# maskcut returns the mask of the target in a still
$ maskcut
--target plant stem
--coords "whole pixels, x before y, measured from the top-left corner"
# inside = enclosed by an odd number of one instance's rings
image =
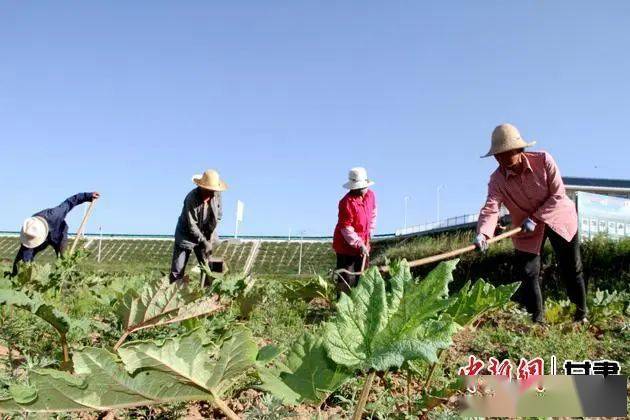
[[[118,350],[118,349],[124,342],[129,335],[130,333],[130,331],[125,331],[118,341],[115,345],[113,349],[114,349],[114,351]]]
[[[442,348],[438,354],[438,358],[437,362],[432,365],[426,381],[424,387],[425,393],[428,389],[430,384],[435,370],[438,365],[442,362],[442,358],[446,350]],[[488,311],[482,311],[476,315],[467,323],[462,327],[466,328],[472,325],[472,323],[479,319],[484,314]]]
[[[442,361],[442,357],[446,350],[442,349],[439,352],[438,356],[438,360],[432,365],[424,385],[423,389],[425,392],[429,392],[428,391],[432,378],[437,367],[441,362]]]
[[[352,418],[352,420],[360,420],[364,411],[373,381],[376,374],[376,370],[371,370],[367,377],[358,403]]]
[[[409,367],[406,369],[407,373],[407,382],[406,386],[407,402],[407,408],[408,414],[411,418],[412,413],[411,400],[411,391],[412,373],[410,368]]]
[[[14,377],[14,364],[12,355],[13,343],[13,337],[10,333],[7,337],[8,356],[10,373],[11,377]],[[14,313],[14,309],[13,305],[9,305],[9,322],[12,323],[13,321]]]
[[[229,407],[224,401],[219,398],[215,396],[212,402],[217,408],[225,414],[228,419],[233,420],[240,420],[240,417],[232,410]]]
[[[69,363],[70,361],[69,354],[69,350],[65,333],[60,333],[61,339],[61,343],[63,354],[63,359],[64,363]]]

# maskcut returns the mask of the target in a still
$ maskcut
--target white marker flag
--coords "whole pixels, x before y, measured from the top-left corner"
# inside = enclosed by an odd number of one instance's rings
[[[242,201],[238,200],[237,201],[236,218],[237,222],[242,222],[243,220],[244,208],[244,204]]]

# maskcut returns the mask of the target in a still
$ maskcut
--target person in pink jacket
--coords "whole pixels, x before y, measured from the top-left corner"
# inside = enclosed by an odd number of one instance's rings
[[[343,269],[347,271],[337,276],[337,290],[349,293],[350,287],[354,287],[358,282],[358,276],[347,273],[360,272],[363,266],[367,267],[370,250],[371,235],[375,228],[377,210],[376,209],[376,200],[373,191],[368,188],[375,183],[368,178],[366,170],[361,167],[351,168],[349,175],[349,181],[342,186],[350,190],[339,202],[338,222],[335,228],[333,239],[333,248],[337,257],[337,269]]]
[[[574,317],[575,321],[585,322],[587,317],[586,290],[579,245],[577,212],[574,203],[566,194],[560,172],[552,156],[546,152],[524,152],[526,147],[532,146],[535,142],[527,143],[523,140],[517,128],[509,124],[504,124],[495,128],[492,134],[491,149],[484,157],[494,156],[500,166],[490,176],[486,202],[481,209],[474,244],[483,253],[488,248],[487,240],[493,236],[498,221],[501,204],[508,209],[514,226],[521,226],[524,231],[512,237],[519,269],[523,276],[519,294],[522,302],[536,323],[544,323],[544,308],[540,282],[541,251],[547,238],[549,239],[559,264],[561,277],[570,299],[576,306]]]

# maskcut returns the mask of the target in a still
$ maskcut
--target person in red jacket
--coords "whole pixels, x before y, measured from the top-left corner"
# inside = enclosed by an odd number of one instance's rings
[[[348,271],[340,273],[337,277],[337,290],[349,293],[351,287],[357,286],[358,276],[349,274],[346,272],[360,272],[362,268],[367,266],[370,250],[370,239],[375,227],[377,212],[375,194],[368,188],[375,183],[368,178],[366,168],[356,167],[349,170],[349,181],[342,186],[350,191],[340,200],[339,205],[338,221],[334,232],[333,247],[337,257],[337,269],[343,269]]]

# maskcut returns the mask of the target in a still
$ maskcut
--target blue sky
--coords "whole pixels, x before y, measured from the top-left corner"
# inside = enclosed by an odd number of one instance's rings
[[[23,218],[78,191],[97,190],[103,194],[89,226],[90,231],[169,234],[173,231],[185,195],[192,187],[190,176],[212,166],[218,169],[232,188],[224,194],[225,214],[221,234],[233,232],[236,199],[246,202],[242,234],[285,234],[305,230],[307,235],[331,235],[348,168],[365,165],[374,181],[380,209],[379,233],[390,232],[403,224],[403,197],[409,194],[409,224],[431,221],[436,218],[436,186],[445,184],[441,204],[443,217],[477,212],[485,197],[487,180],[496,163],[478,158],[488,150],[490,133],[498,123],[513,122],[525,136],[554,155],[564,175],[628,178],[630,94],[630,24],[630,2],[545,1],[323,2],[226,2],[34,2],[2,1],[0,5],[0,137],[2,144],[0,230],[17,230]],[[79,224],[81,209],[70,217],[71,229]]]

